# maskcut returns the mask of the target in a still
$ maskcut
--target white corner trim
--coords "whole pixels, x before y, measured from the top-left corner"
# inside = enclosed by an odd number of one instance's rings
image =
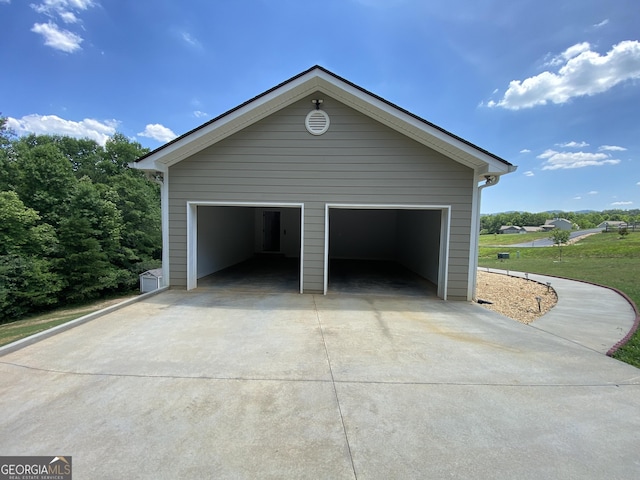
[[[170,280],[170,253],[169,230],[169,173],[167,169],[163,176],[163,181],[161,185],[161,220],[162,242],[162,264],[163,274],[162,285],[165,287],[169,287],[171,283]]]
[[[442,213],[444,214],[441,223],[440,249],[441,248],[440,256],[446,260],[440,263],[439,267],[440,269],[439,274],[443,280],[443,282],[438,281],[438,289],[442,288],[442,291],[437,292],[441,295],[442,299],[446,301],[448,298],[448,284],[450,241],[450,234],[452,210],[450,205],[442,208]]]
[[[197,212],[198,202],[187,202],[187,230],[186,234],[187,242],[187,290],[191,290],[197,287],[197,256],[198,248],[197,241]]]

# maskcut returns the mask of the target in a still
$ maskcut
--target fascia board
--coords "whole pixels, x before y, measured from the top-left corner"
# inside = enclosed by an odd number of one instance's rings
[[[318,90],[317,83],[313,77],[303,76],[276,90],[222,117],[208,125],[196,130],[174,143],[138,162],[136,167],[143,169],[149,165],[160,166],[166,168],[183,160],[237,132],[268,116],[306,96]]]

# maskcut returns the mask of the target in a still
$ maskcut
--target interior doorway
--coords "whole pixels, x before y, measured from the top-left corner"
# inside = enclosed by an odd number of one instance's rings
[[[280,219],[280,211],[275,211],[265,210],[263,213],[263,251],[276,253],[280,252],[281,247],[280,244],[281,224]]]

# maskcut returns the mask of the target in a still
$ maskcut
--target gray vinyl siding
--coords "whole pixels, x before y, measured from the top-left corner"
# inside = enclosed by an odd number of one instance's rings
[[[171,286],[186,286],[186,201],[301,202],[305,204],[304,227],[304,262],[303,271],[305,292],[323,292],[325,207],[326,203],[381,204],[427,204],[452,206],[448,293],[450,299],[467,299],[472,190],[474,186],[474,174],[472,170],[420,144],[323,94],[316,94],[289,106],[171,167],[169,173],[169,225]],[[314,136],[305,131],[304,118],[312,108],[311,98],[324,98],[323,110],[328,113],[331,123],[328,132],[321,136]]]

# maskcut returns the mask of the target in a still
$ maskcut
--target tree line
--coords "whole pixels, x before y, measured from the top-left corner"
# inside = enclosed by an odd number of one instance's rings
[[[138,284],[138,275],[146,270],[160,266],[161,250],[160,186],[148,180],[142,172],[132,169],[127,165],[149,150],[117,133],[102,146],[93,140],[54,135],[32,135],[17,137],[6,128],[6,119],[0,117],[0,324],[51,307],[81,302],[116,293],[132,291]]]
[[[500,226],[540,226],[544,224],[546,220],[557,218],[563,218],[568,220],[577,225],[581,229],[593,229],[603,222],[610,221],[623,221],[628,223],[629,225],[640,222],[640,209],[624,210],[615,209],[598,212],[543,212],[539,213],[517,212],[508,212],[489,215],[482,215],[480,220],[481,228],[481,234],[488,234],[499,233]]]

